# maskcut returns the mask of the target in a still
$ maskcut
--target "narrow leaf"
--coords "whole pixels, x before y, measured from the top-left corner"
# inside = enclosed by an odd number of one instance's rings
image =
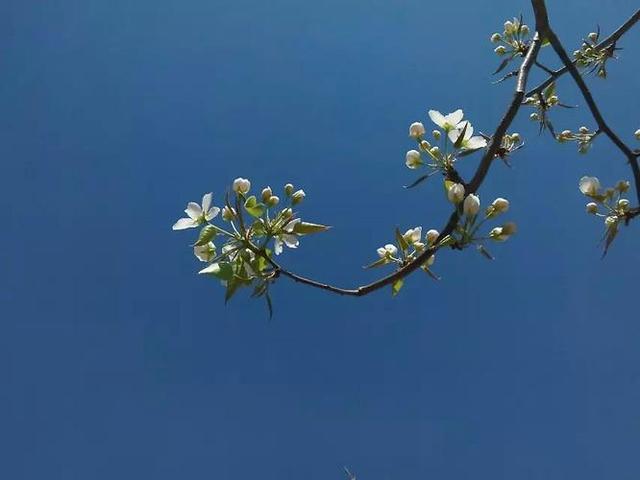
[[[397,227],[396,226],[395,234],[397,243],[403,253],[407,251],[409,245]]]
[[[392,285],[392,296],[396,296],[404,285],[404,280],[402,279],[397,279]]]
[[[464,126],[459,136],[454,144],[455,149],[456,148],[460,148],[462,145],[464,141],[466,132],[469,125],[469,121],[466,121]]]
[[[317,224],[306,222],[299,222],[294,225],[293,232],[299,234],[305,234],[303,235],[309,234],[318,233],[326,231],[332,227],[330,227],[325,225]]]

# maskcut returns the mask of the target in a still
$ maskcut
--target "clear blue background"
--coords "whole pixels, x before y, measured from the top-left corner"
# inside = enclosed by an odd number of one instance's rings
[[[269,323],[263,303],[237,297],[225,308],[219,284],[194,274],[200,266],[189,249],[194,234],[169,230],[187,202],[213,190],[217,204],[233,178],[246,175],[257,186],[293,183],[307,190],[303,216],[334,225],[332,232],[304,240],[299,251],[288,251],[281,261],[298,272],[349,287],[368,282],[381,272],[361,270],[397,226],[442,227],[450,208],[437,181],[408,192],[400,188],[417,175],[404,167],[408,125],[434,107],[445,113],[461,106],[478,129],[492,131],[511,96],[512,84],[490,85],[497,60],[488,39],[507,17],[531,11],[527,1],[482,2],[230,0],[5,0],[0,23],[0,199],[4,214],[0,254],[2,319],[0,323],[0,477],[10,479],[342,479],[341,465],[349,465],[361,479],[636,479],[640,471],[640,327],[637,304],[640,228],[624,228],[607,259],[600,261],[601,222],[586,215],[576,181],[584,174],[597,174],[607,185],[629,176],[623,160],[602,137],[587,158],[537,132],[523,114],[515,126],[528,142],[509,169],[497,163],[479,194],[485,203],[499,195],[509,198],[521,232],[508,243],[492,248],[497,260],[491,264],[472,251],[440,253],[434,269],[444,278],[439,284],[418,271],[395,300],[386,290],[361,299],[340,298],[281,280],[274,290],[275,318]],[[622,61],[610,65],[610,80],[588,79],[604,113],[627,142],[639,126],[640,34],[636,29],[623,39]],[[638,7],[634,0],[551,2],[551,18],[570,52],[597,23],[608,34]],[[558,129],[595,125],[584,108],[554,114]],[[569,103],[584,104],[564,78],[559,93]],[[468,179],[479,158],[469,156],[461,168]],[[545,63],[556,65],[548,50]]]

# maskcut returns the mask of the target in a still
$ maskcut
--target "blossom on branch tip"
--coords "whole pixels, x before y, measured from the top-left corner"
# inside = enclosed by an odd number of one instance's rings
[[[428,245],[432,245],[438,238],[439,237],[439,233],[436,229],[431,229],[426,233],[425,238],[426,240]]]
[[[173,230],[180,230],[197,227],[213,219],[221,210],[217,207],[211,207],[212,193],[206,193],[202,199],[202,206],[194,202],[189,202],[185,210],[188,217],[179,219],[172,227]]]
[[[600,188],[600,183],[597,177],[583,176],[579,182],[579,188],[582,193],[587,196],[593,196],[597,195]]]
[[[424,125],[420,122],[415,122],[410,125],[409,132],[409,136],[415,139],[421,138],[425,133],[426,131]]]
[[[239,177],[234,180],[232,186],[233,191],[234,191],[241,194],[246,194],[250,189],[251,185],[250,180]]]
[[[478,196],[474,194],[469,194],[465,199],[463,205],[463,211],[466,216],[470,218],[476,216],[480,208],[480,201]]]
[[[454,183],[449,189],[447,193],[448,200],[452,203],[457,204],[463,201],[465,194],[465,189],[463,185],[459,183]]]
[[[420,167],[423,163],[420,153],[416,150],[409,150],[406,154],[406,158],[405,165],[410,169],[416,169]]]

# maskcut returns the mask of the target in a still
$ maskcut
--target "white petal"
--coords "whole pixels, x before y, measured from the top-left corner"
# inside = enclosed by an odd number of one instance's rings
[[[201,206],[194,202],[189,202],[185,211],[190,218],[194,220],[198,220],[201,216],[202,215],[202,211]]]
[[[387,250],[383,247],[381,247],[376,250],[379,257],[383,258],[386,256]]]
[[[281,237],[285,244],[290,248],[297,248],[299,244],[299,241],[297,235],[289,234],[282,234]]]
[[[205,218],[208,222],[209,221],[215,217],[217,216],[220,211],[219,207],[213,207],[207,210],[204,211],[206,211]]]
[[[212,198],[212,193],[208,193],[203,196],[202,201],[202,210],[206,212],[207,211],[209,210],[211,204]]]
[[[274,252],[276,255],[280,255],[282,253],[283,249],[283,245],[282,241],[278,238],[275,238],[274,243]]]
[[[182,230],[190,228],[193,228],[197,226],[197,224],[193,219],[189,218],[181,218],[173,225],[172,229],[175,230]]]
[[[459,109],[449,114],[444,117],[444,118],[446,122],[455,127],[456,126],[460,123],[463,117],[463,110]]]
[[[198,272],[199,274],[212,273],[216,273],[218,272],[220,267],[219,266],[217,263],[214,263],[206,267]]]
[[[460,135],[461,133],[459,130],[455,129],[451,130],[447,134],[450,141],[455,144],[455,143]]]
[[[300,218],[296,218],[288,223],[284,228],[284,231],[290,233],[292,233],[295,227],[295,225],[301,222],[301,220]]]
[[[484,138],[480,136],[475,136],[473,137],[472,137],[466,142],[465,147],[467,149],[476,149],[483,148],[487,146],[487,140]]]
[[[433,110],[429,110],[428,113],[429,117],[434,123],[442,128],[443,128],[446,121],[445,117],[438,111]]]

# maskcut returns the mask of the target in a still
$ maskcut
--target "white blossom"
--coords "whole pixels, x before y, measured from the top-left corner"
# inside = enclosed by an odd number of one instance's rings
[[[428,245],[432,245],[437,239],[439,237],[439,233],[436,229],[431,229],[426,233],[425,237]]]
[[[594,202],[589,202],[591,203],[587,203],[586,208],[586,212],[590,214],[594,214],[597,213],[598,209],[598,205]]]
[[[215,246],[211,241],[205,245],[197,246],[194,247],[194,254],[200,261],[205,262],[210,262],[216,255],[216,250]]]
[[[409,150],[406,154],[406,159],[405,163],[408,168],[413,169],[419,168],[423,163],[420,153],[416,150]]]
[[[180,230],[197,227],[213,219],[220,211],[219,207],[211,206],[212,197],[212,193],[206,193],[202,199],[202,205],[200,205],[195,202],[189,202],[184,212],[189,216],[184,218],[180,218],[172,227],[173,230]]]
[[[277,255],[281,254],[283,250],[283,244],[290,248],[297,248],[299,244],[299,240],[297,235],[294,232],[295,225],[301,222],[301,219],[297,218],[285,224],[282,233],[276,236],[274,240],[274,253]]]
[[[403,237],[407,243],[411,244],[415,244],[421,240],[422,232],[422,226],[418,226],[411,229],[409,229],[404,233]]]
[[[451,142],[455,143],[459,138],[465,128],[464,135],[461,145],[461,149],[476,150],[474,149],[484,148],[487,144],[487,140],[481,136],[473,136],[474,129],[469,121],[463,121],[456,126],[453,130],[449,131],[448,136]]]
[[[597,195],[598,191],[600,188],[600,183],[597,177],[583,176],[579,182],[579,188],[582,193],[587,196],[593,196]]]
[[[234,180],[232,186],[233,191],[234,191],[241,194],[246,194],[250,189],[251,185],[250,180],[239,177]]]
[[[448,198],[451,203],[457,204],[463,201],[465,194],[465,189],[463,185],[458,183],[454,183],[449,189],[447,193]]]
[[[478,196],[474,194],[469,194],[465,199],[463,205],[463,210],[464,214],[468,217],[476,216],[480,208],[480,200]]]
[[[392,244],[387,244],[383,247],[381,247],[377,249],[377,254],[378,254],[380,258],[389,258],[394,256],[397,255],[398,251],[396,246]]]
[[[424,135],[426,131],[424,125],[420,122],[415,122],[410,125],[409,132],[409,136],[415,139],[419,138]]]
[[[444,115],[438,111],[434,110],[429,110],[428,114],[430,118],[434,123],[447,132],[455,129],[462,120],[463,116],[463,111],[459,109],[455,111],[446,115]]]

